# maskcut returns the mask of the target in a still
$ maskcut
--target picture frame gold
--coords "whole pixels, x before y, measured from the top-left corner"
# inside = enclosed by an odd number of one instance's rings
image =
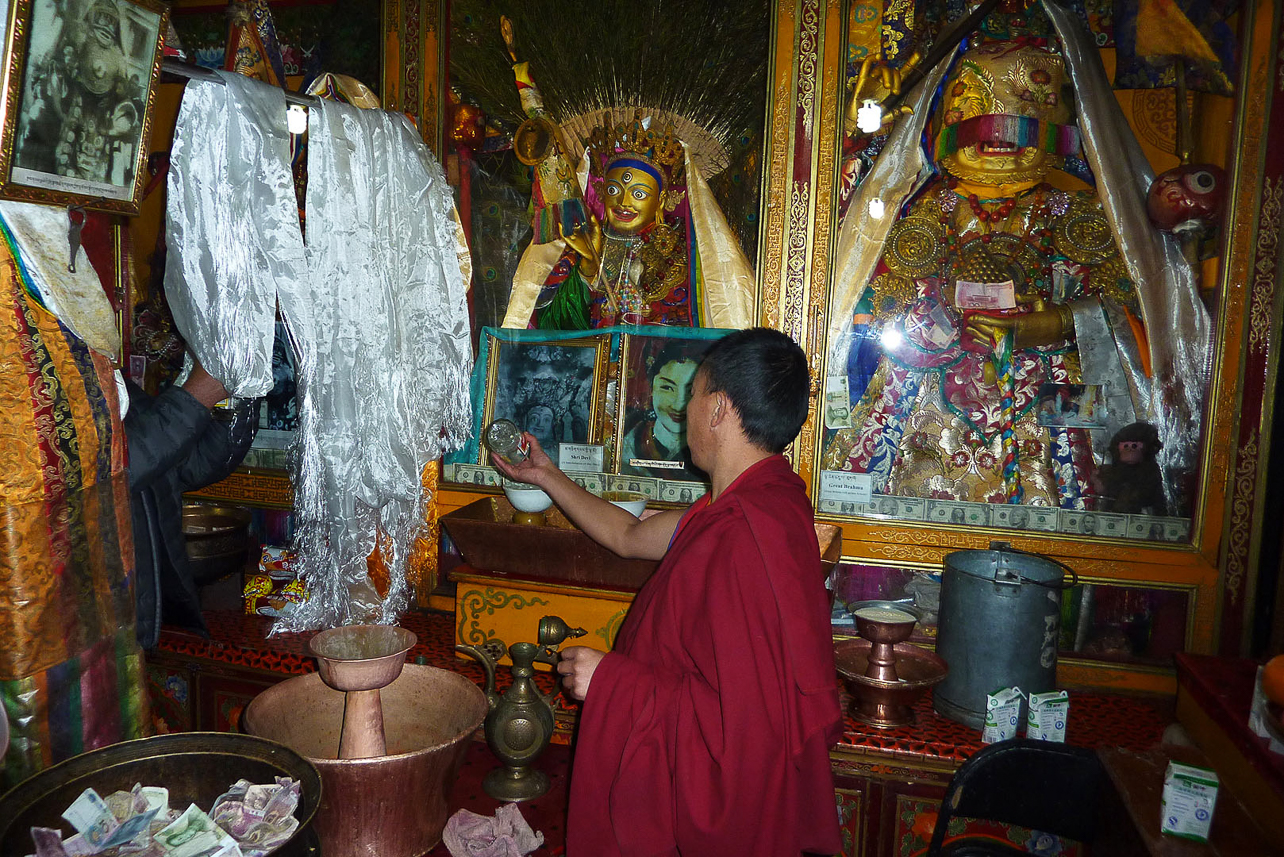
[[[0,196],[128,215],[138,214],[146,178],[145,166],[168,17],[168,7],[157,0],[12,0],[5,31],[5,53],[0,106],[3,122],[0,134]]]
[[[524,431],[530,431],[553,460],[558,464],[558,443],[602,444],[604,399],[611,338],[608,334],[573,338],[557,337],[501,337],[487,329],[488,353],[486,367],[486,382],[481,424],[483,428],[496,419],[510,419]],[[489,464],[488,449],[479,443],[477,464]]]

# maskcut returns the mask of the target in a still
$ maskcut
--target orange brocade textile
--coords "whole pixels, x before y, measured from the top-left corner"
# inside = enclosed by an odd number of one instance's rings
[[[0,407],[5,415],[0,421],[0,641],[0,682],[21,679],[63,663],[112,638],[132,637],[134,606],[132,586],[133,552],[124,439],[111,363],[72,334],[25,289],[12,251],[0,242]]]

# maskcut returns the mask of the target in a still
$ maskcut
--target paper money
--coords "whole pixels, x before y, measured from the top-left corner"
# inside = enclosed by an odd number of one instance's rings
[[[120,846],[132,841],[148,830],[152,821],[158,815],[159,807],[133,816],[124,821],[120,825],[108,838],[103,844],[103,850]]]
[[[824,423],[826,428],[833,429],[849,427],[851,419],[850,408],[850,398],[847,374],[827,376],[825,386]]]
[[[162,814],[168,810],[168,801],[169,797],[168,788],[145,786],[141,788],[140,793],[146,802],[146,809],[158,809]]]
[[[167,857],[197,857],[222,847],[222,841],[227,835],[193,802],[180,816],[177,820],[154,835],[153,839],[164,847]]]
[[[957,282],[955,294],[955,305],[961,310],[1005,310],[1017,307],[1014,284],[1011,280],[999,283],[975,283],[961,280]]]
[[[590,493],[599,495],[605,491],[606,475],[600,472],[574,471],[565,471],[566,475],[575,483]]]
[[[500,485],[500,476],[494,468],[475,465],[457,464],[456,469],[456,482],[462,484],[470,484],[478,486],[489,486],[494,487]]]
[[[625,475],[612,475],[607,477],[607,489],[611,491],[626,491],[636,493],[641,493],[651,500],[659,500],[659,480],[654,478]]]
[[[115,817],[104,801],[92,788],[87,788],[62,815],[95,851],[102,850],[103,844],[119,825]]]
[[[63,845],[61,832],[53,829],[37,827],[32,827],[30,832],[36,848],[34,857],[67,857],[67,852]]]
[[[664,481],[661,483],[660,496],[661,501],[679,503],[689,505],[708,492],[708,486],[698,482],[674,481]]]

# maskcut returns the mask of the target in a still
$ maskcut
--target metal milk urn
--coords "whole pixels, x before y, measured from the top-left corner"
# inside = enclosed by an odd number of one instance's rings
[[[544,616],[538,626],[537,643],[521,642],[508,647],[513,683],[502,696],[496,692],[495,675],[499,660],[505,652],[503,643],[493,639],[480,646],[457,645],[455,649],[479,660],[486,672],[486,695],[490,711],[485,720],[484,730],[488,746],[504,765],[489,772],[483,780],[483,788],[489,796],[501,801],[519,801],[537,798],[546,792],[550,785],[547,775],[531,766],[550,742],[554,724],[552,695],[543,694],[533,681],[535,660],[555,666],[558,656],[554,648],[569,637],[583,637],[587,632],[581,628],[572,629],[558,616]]]
[[[987,696],[1003,688],[1018,687],[1025,695],[1055,690],[1062,593],[1079,583],[1075,571],[1045,556],[1011,549],[1007,542],[992,542],[989,550],[958,551],[945,556],[941,590],[936,653],[948,663],[949,675],[934,689],[934,708],[938,714],[977,729],[984,725]]]

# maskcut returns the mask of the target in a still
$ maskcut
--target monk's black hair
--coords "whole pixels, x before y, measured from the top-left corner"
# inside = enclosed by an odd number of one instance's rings
[[[756,446],[773,453],[780,453],[794,440],[806,419],[809,403],[809,378],[805,353],[790,337],[773,329],[758,327],[735,332],[717,340],[705,354],[700,369],[707,392],[724,392],[738,414],[747,439]]]

